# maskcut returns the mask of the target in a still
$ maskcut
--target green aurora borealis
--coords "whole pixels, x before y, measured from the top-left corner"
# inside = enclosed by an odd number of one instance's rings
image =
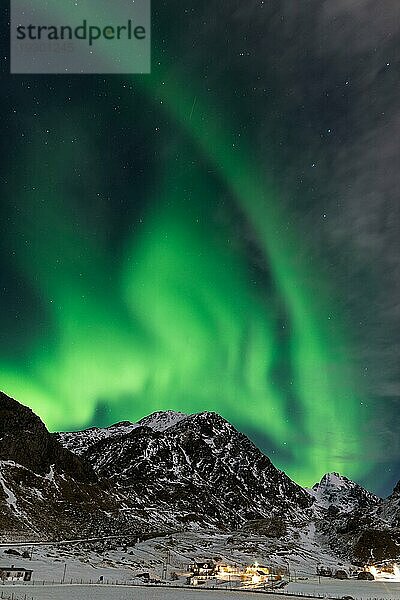
[[[26,132],[6,161],[7,182],[3,187],[3,203],[7,226],[2,236],[4,303],[0,365],[1,389],[34,409],[52,431],[138,419],[155,410],[217,411],[254,439],[279,467],[301,484],[311,485],[326,472],[334,470],[367,483],[372,464],[363,458],[367,445],[372,450],[375,441],[365,439],[364,426],[373,416],[364,402],[366,387],[353,356],[353,343],[343,291],[337,290],[322,259],[315,258],[309,241],[274,176],[255,151],[251,131],[238,136],[236,116],[213,95],[205,93],[199,80],[188,87],[179,69],[156,63],[152,76],[119,79],[109,83],[89,76],[86,80],[101,90],[100,99],[90,99],[88,88],[82,92],[88,105],[79,105],[79,87],[65,92],[62,80],[44,90],[51,95],[41,116],[24,123]],[[125,103],[118,125],[113,125],[116,88]],[[45,84],[39,80],[33,84],[35,97]],[[62,118],[57,107],[66,102]],[[68,96],[76,97],[70,106]],[[135,117],[141,111],[140,124]]]
[[[350,439],[356,450],[360,444],[354,424],[354,405],[358,399],[345,362],[345,347],[336,329],[341,326],[327,319],[334,309],[319,298],[323,284],[318,277],[317,291],[300,260],[296,260],[297,247],[289,228],[281,227],[275,197],[246,163],[245,154],[229,150],[211,124],[203,129],[185,125],[204,151],[208,151],[198,131],[210,139],[209,160],[216,163],[227,187],[232,187],[241,210],[254,229],[272,271],[275,291],[271,298],[258,291],[246,272],[246,262],[234,247],[234,231],[209,230],[217,193],[200,172],[176,161],[166,165],[163,184],[154,193],[154,203],[133,237],[125,242],[125,252],[118,269],[110,277],[108,261],[96,243],[88,245],[75,228],[73,203],[62,187],[62,173],[69,161],[78,162],[72,155],[54,158],[49,148],[43,163],[49,166],[38,176],[37,164],[27,177],[37,191],[19,222],[19,233],[28,243],[19,249],[22,270],[49,300],[49,309],[56,333],[33,343],[29,368],[3,364],[0,371],[4,389],[30,405],[53,430],[90,423],[98,401],[106,400],[110,409],[109,420],[136,419],[159,408],[189,411],[216,410],[239,425],[244,416],[253,429],[267,433],[274,445],[289,445],[290,462],[285,466],[296,479],[308,483],[327,470],[347,468],[339,460]],[[277,372],[281,363],[288,363],[290,382],[280,384]],[[288,313],[289,339],[282,339],[282,304]],[[43,150],[31,150],[32,154],[44,158]],[[358,468],[352,476],[362,474]]]

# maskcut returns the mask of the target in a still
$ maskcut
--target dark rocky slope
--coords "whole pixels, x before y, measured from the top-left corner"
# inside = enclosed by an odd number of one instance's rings
[[[13,461],[39,474],[43,475],[49,472],[51,466],[72,477],[77,481],[88,482],[94,482],[96,477],[90,465],[62,446],[47,430],[43,422],[27,407],[20,404],[13,399],[0,392],[0,461]]]

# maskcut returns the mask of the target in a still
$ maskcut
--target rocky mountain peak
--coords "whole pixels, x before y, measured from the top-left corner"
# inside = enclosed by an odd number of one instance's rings
[[[13,434],[24,431],[37,432],[46,430],[45,425],[37,415],[35,415],[31,409],[21,404],[1,391],[0,393],[0,435],[9,434],[9,433]]]
[[[89,465],[83,462],[75,455],[63,447],[48,431],[41,419],[33,413],[30,409],[4,394],[0,392],[0,460],[14,462],[38,474],[48,474],[53,466],[61,472],[70,474],[78,480],[87,481],[93,481],[96,477]]]
[[[364,508],[371,507],[381,502],[381,499],[355,482],[336,472],[324,474],[319,483],[317,483],[308,491],[315,499],[316,505],[325,508],[334,507],[341,511],[346,511],[353,510],[357,508]]]
[[[271,461],[243,434],[221,416],[209,411],[189,415],[172,411],[153,413],[127,429],[122,435],[116,434],[118,427],[113,427],[106,430],[62,434],[61,440],[90,463],[101,481],[106,481],[130,499],[142,511],[151,506],[160,519],[167,520],[172,524],[195,522],[220,527],[242,523],[249,519],[268,518],[273,514],[282,518],[301,519],[303,510],[311,506],[312,500],[305,491],[272,465]]]
[[[399,481],[394,488],[393,491],[392,495],[400,497],[400,481]]]
[[[156,431],[164,431],[175,425],[181,421],[186,419],[188,416],[186,413],[171,411],[158,411],[151,414],[145,417],[138,422],[138,425],[151,428]]]

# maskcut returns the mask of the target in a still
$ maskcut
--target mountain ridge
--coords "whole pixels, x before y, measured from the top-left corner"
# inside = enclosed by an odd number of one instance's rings
[[[40,536],[103,535],[121,532],[125,534],[161,530],[191,530],[236,531],[245,538],[247,530],[256,532],[286,553],[300,544],[310,544],[317,556],[331,551],[336,556],[357,560],[366,558],[372,547],[376,556],[400,555],[400,486],[385,501],[338,473],[325,474],[319,483],[307,490],[295,483],[245,436],[219,414],[209,411],[191,414],[172,411],[157,411],[135,423],[123,421],[106,428],[89,428],[82,431],[50,434],[40,419],[30,410],[4,394],[0,395],[0,455],[0,529],[24,528]]]

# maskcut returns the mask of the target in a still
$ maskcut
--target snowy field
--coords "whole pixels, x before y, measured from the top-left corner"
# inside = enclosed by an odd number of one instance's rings
[[[242,591],[222,591],[202,589],[182,589],[163,587],[131,587],[96,585],[56,585],[36,586],[15,584],[11,586],[1,585],[0,590],[4,598],[13,598],[13,600],[181,600],[230,600],[235,598],[239,600],[259,600],[264,594]],[[318,584],[318,580],[312,581],[293,583],[288,586],[283,594],[265,593],[270,600],[284,600],[284,598],[295,600],[297,594],[317,597],[332,598],[342,598],[349,595],[356,600],[400,600],[400,583],[382,582],[335,581],[327,579]],[[290,592],[296,595],[290,597]]]
[[[64,576],[64,569],[66,564],[65,582],[80,583],[97,582],[102,576],[104,580],[135,583],[134,578],[137,573],[149,572],[152,578],[163,579],[163,566],[168,558],[168,572],[184,570],[184,566],[190,564],[196,560],[207,562],[214,557],[223,562],[245,566],[257,562],[262,565],[286,567],[290,557],[290,569],[294,575],[311,576],[315,574],[317,565],[321,563],[333,569],[340,567],[336,558],[321,550],[315,538],[315,531],[312,525],[307,525],[300,532],[300,536],[294,544],[291,536],[277,540],[246,532],[236,532],[223,534],[212,531],[173,532],[173,534],[134,543],[124,547],[111,541],[97,544],[72,544],[60,546],[48,545],[39,546],[21,545],[14,548],[20,552],[25,551],[33,556],[31,561],[7,554],[8,545],[4,543],[0,550],[0,565],[13,564],[33,570],[33,576],[36,581],[59,582]]]
[[[229,600],[233,598],[247,600],[260,600],[260,594],[249,592],[226,592],[207,590],[172,589],[156,588],[128,588],[101,586],[65,586],[54,586],[32,589],[31,587],[1,586],[4,596],[9,592],[9,596],[14,593],[14,600],[24,600],[26,595],[26,600],[147,600]],[[282,600],[282,596],[268,595],[269,600]]]
[[[343,581],[325,578],[321,578],[321,584],[316,577],[315,579],[295,583],[291,583],[285,588],[285,592],[289,592],[313,596],[326,596],[332,598],[342,598],[345,596],[350,596],[356,600],[380,599],[391,600],[400,600],[400,582],[372,581],[374,582],[351,580],[345,580]]]
[[[260,564],[267,563],[288,566],[297,581],[284,588],[283,592],[313,597],[341,599],[345,596],[350,596],[355,600],[400,600],[400,583],[379,581],[365,582],[352,580],[340,581],[322,577],[320,582],[315,574],[318,557],[313,542],[312,530],[305,529],[303,543],[298,547],[282,547],[282,544],[254,536],[242,535],[187,532],[146,540],[127,547],[117,546],[108,541],[102,544],[32,545],[15,545],[14,550],[20,552],[27,551],[29,558],[10,553],[9,545],[0,546],[0,566],[12,565],[32,569],[34,584],[0,585],[0,595],[18,600],[187,600],[260,599],[264,594],[249,592],[223,591],[218,582],[218,590],[176,588],[167,586],[186,583],[185,566],[195,558],[203,560],[217,556],[219,560],[242,565],[250,564],[256,559]],[[164,587],[137,587],[143,580],[139,576],[147,571],[152,579],[165,582]],[[324,564],[334,567],[339,565],[328,555],[324,555]],[[283,600],[286,596],[277,592],[267,594],[272,599]],[[107,585],[115,583],[126,584],[117,586]],[[64,585],[53,585],[63,581]]]
[[[14,600],[181,600],[231,600],[235,598],[239,600],[258,600],[262,597],[268,596],[269,600],[282,600],[287,597],[295,600],[293,596],[247,592],[237,592],[206,590],[155,588],[116,587],[106,586],[88,586],[72,585],[35,587],[27,586],[2,586],[0,590],[5,598],[13,596]],[[396,600],[400,599],[400,584],[379,582],[374,583],[351,581],[343,582],[325,581],[324,584],[318,585],[313,582],[301,584],[291,584],[288,590],[305,594],[325,595],[326,598],[341,598],[345,596],[351,596],[355,599],[375,599]]]
[[[36,584],[45,583],[60,583],[63,578],[66,583],[81,583],[96,583],[102,577],[105,582],[131,582],[134,574],[132,567],[132,558],[121,552],[110,552],[103,556],[88,550],[83,552],[72,549],[60,549],[49,546],[30,548],[26,546],[25,550],[32,553],[32,561],[6,554],[4,549],[0,549],[0,566],[12,564],[33,570],[33,578]],[[139,571],[139,565],[135,565]],[[4,588],[0,585],[0,591]]]

